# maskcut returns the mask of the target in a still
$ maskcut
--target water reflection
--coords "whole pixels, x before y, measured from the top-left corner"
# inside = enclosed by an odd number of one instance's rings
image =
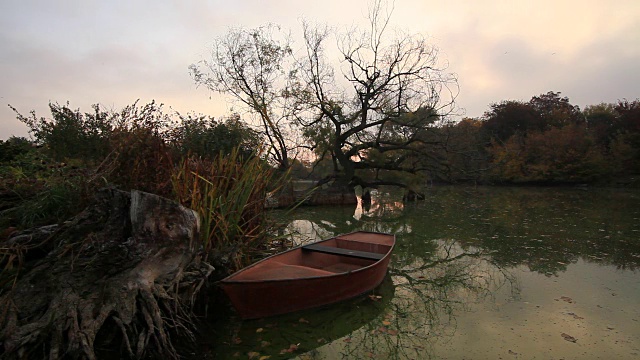
[[[400,192],[383,192],[374,189],[366,193],[370,196],[368,198],[358,195],[358,201],[353,218],[358,221],[362,221],[363,217],[375,219],[385,219],[390,220],[402,215],[404,207],[404,203],[399,196]]]
[[[519,291],[516,280],[504,269],[500,269],[490,262],[483,251],[475,249],[464,250],[453,240],[439,240],[433,253],[426,252],[412,263],[403,265],[403,259],[398,259],[394,262],[399,266],[390,271],[395,287],[395,295],[382,315],[341,341],[334,342],[299,357],[301,359],[333,359],[337,358],[352,359],[422,359],[434,357],[434,346],[456,333],[456,315],[463,313],[472,304],[495,299],[498,291],[506,288],[512,297],[517,297]]]
[[[411,211],[431,218],[428,223],[446,223],[450,234],[465,244],[481,247],[492,252],[494,260],[504,266],[527,265],[531,270],[555,277],[580,259],[590,262],[615,265],[621,269],[635,270],[640,262],[640,242],[634,240],[640,238],[640,200],[637,192],[618,190],[587,191],[571,189],[529,189],[525,188],[511,189],[480,188],[474,191],[463,191],[445,188],[431,190],[431,196],[424,202],[415,206]]]
[[[496,298],[496,293],[502,289],[508,289],[510,296],[517,297],[518,290],[517,282],[509,273],[489,261],[486,252],[473,248],[464,249],[453,239],[442,239],[434,243],[426,241],[419,256],[411,256],[402,250],[396,253],[388,276],[384,283],[372,293],[333,306],[255,321],[244,321],[234,319],[223,327],[224,334],[218,334],[219,343],[215,345],[217,358],[252,357],[268,356],[272,359],[284,359],[297,355],[301,359],[394,359],[429,358],[433,352],[433,344],[454,334],[456,329],[456,315],[475,303]]]
[[[201,358],[229,359],[234,358],[258,358],[266,356],[270,359],[288,359],[299,354],[306,353],[313,354],[314,349],[336,341],[355,332],[380,317],[394,297],[395,286],[388,276],[383,283],[372,293],[367,295],[326,307],[263,319],[248,321],[243,321],[235,317],[212,331],[214,342],[209,344],[213,350],[197,356]]]
[[[255,322],[230,321],[220,327],[209,356],[215,358],[261,358],[335,359],[484,358],[528,358],[539,355],[543,358],[583,358],[613,355],[617,358],[636,358],[640,352],[640,281],[636,273],[640,260],[640,193],[631,191],[581,191],[570,189],[484,189],[431,188],[425,201],[403,204],[398,201],[400,195],[389,193],[373,194],[370,209],[349,207],[299,208],[294,213],[274,212],[274,216],[287,222],[286,231],[297,243],[313,241],[356,230],[364,230],[394,233],[398,236],[387,283],[371,294],[331,307]]]

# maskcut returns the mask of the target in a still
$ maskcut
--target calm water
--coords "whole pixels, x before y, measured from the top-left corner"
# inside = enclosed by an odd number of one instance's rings
[[[300,208],[291,213],[276,211],[274,216],[288,223],[287,231],[296,243],[308,242],[359,229],[395,233],[398,241],[386,281],[372,293],[334,306],[262,320],[243,322],[234,317],[216,326],[204,358],[309,359],[639,359],[640,352],[640,192],[623,190],[499,188],[433,188],[425,201],[403,205],[394,194],[375,195],[371,208],[329,207]]]

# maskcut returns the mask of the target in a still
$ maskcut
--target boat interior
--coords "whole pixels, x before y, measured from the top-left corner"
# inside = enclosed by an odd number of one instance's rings
[[[245,269],[237,274],[230,280],[239,281],[255,281],[293,279],[326,276],[354,271],[373,264],[383,258],[391,249],[393,245],[393,235],[386,235],[363,233],[368,236],[364,242],[360,232],[334,238],[305,246],[274,256]]]

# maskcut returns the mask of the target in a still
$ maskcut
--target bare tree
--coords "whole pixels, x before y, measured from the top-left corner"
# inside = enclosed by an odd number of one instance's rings
[[[289,167],[289,150],[286,132],[288,128],[286,124],[291,107],[287,105],[288,98],[286,90],[288,75],[286,71],[287,63],[291,58],[292,53],[289,40],[276,25],[268,25],[254,29],[232,29],[223,37],[216,39],[210,60],[204,60],[189,67],[192,76],[196,83],[214,91],[230,95],[259,119],[262,131],[270,146],[270,156],[284,170]]]
[[[430,130],[454,111],[458,87],[455,76],[446,72],[445,67],[439,65],[437,48],[429,44],[426,38],[419,34],[409,34],[388,29],[392,11],[381,1],[375,1],[369,9],[369,28],[364,31],[353,30],[336,34],[337,48],[341,57],[341,63],[337,72],[325,59],[324,47],[330,35],[329,29],[304,24],[305,56],[298,60],[298,89],[295,93],[312,116],[297,116],[298,123],[319,156],[329,155],[333,159],[336,171],[333,177],[348,181],[353,185],[374,186],[388,184],[407,186],[406,180],[398,179],[398,173],[416,173],[424,169],[419,160],[424,143],[439,140],[428,135]],[[346,86],[339,88],[335,73],[340,73]],[[358,175],[362,170],[369,170],[366,179]]]
[[[260,118],[263,132],[271,145],[273,159],[283,168],[289,167],[293,138],[304,138],[307,145],[302,146],[314,151],[319,162],[329,156],[333,163],[333,173],[324,180],[339,180],[343,184],[371,187],[388,184],[410,187],[411,177],[405,174],[417,174],[429,169],[421,159],[434,156],[432,148],[426,145],[442,141],[431,131],[454,111],[458,87],[456,78],[438,60],[438,51],[423,35],[392,31],[389,27],[392,11],[383,0],[375,0],[369,8],[367,29],[336,32],[325,26],[303,25],[304,46],[300,53],[293,54],[289,40],[277,38],[274,25],[251,30],[235,29],[216,41],[212,59],[190,67],[195,82],[215,91],[230,94]],[[326,59],[326,48],[329,39],[335,37],[339,59],[335,64]]]

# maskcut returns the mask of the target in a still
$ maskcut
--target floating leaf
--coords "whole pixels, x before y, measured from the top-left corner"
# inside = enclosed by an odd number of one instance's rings
[[[577,339],[572,336],[565,333],[562,333],[561,336],[567,341],[575,343],[577,342]]]
[[[571,316],[575,319],[576,319],[580,320],[585,318],[579,316],[574,313],[571,312],[567,314]]]
[[[257,352],[251,352],[247,353],[247,354],[250,360],[251,359],[255,358],[261,355]]]
[[[300,318],[299,321],[301,323],[309,323],[309,321],[303,318]]]
[[[258,359],[261,360],[266,360],[270,358],[272,356],[262,356]]]
[[[574,300],[569,297],[565,296],[561,296],[560,299],[556,299],[556,301],[559,300],[566,301],[564,302],[570,303],[574,303]]]
[[[256,333],[261,333],[265,330],[262,328],[258,328],[256,331]]]
[[[299,345],[300,344],[291,344],[288,349],[284,349],[280,351],[280,354],[292,353],[298,349]]]

